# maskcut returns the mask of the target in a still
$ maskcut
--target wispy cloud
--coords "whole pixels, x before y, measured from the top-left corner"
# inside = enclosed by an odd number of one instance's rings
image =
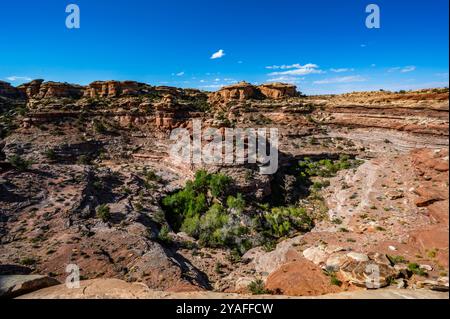
[[[416,70],[416,66],[406,66],[408,67],[404,67],[403,70],[402,68],[400,72],[404,73],[411,72]]]
[[[281,82],[285,83],[296,84],[301,81],[305,79],[304,77],[298,78],[300,77],[285,76],[281,76],[279,77],[270,78],[266,81],[271,82]]]
[[[354,68],[331,68],[330,71],[336,73],[350,72],[354,71]]]
[[[177,76],[181,76],[185,75],[185,72],[180,72],[175,75]]]
[[[317,84],[328,84],[343,83],[362,82],[366,81],[368,80],[359,75],[355,75],[357,76],[351,76],[339,77],[331,78],[315,81],[312,83]]]
[[[208,85],[200,86],[201,88],[208,89],[219,89],[225,86],[225,84],[212,84]]]
[[[416,70],[416,66],[407,66],[403,67],[393,67],[389,69],[388,68],[388,72],[394,72],[398,71],[402,73],[406,73],[411,72]]]
[[[33,80],[29,77],[25,76],[11,76],[6,78],[7,80],[12,82],[21,81],[29,81]]]
[[[286,65],[279,65],[281,66],[275,65],[266,67],[267,69],[276,70],[288,70],[286,71],[280,71],[269,73],[269,76],[302,76],[310,74],[320,74],[325,72],[321,70],[320,70],[318,65],[310,63],[303,65],[298,64]]]
[[[209,59],[218,59],[223,57],[224,55],[225,57],[225,53],[224,50],[220,49],[220,50],[212,54],[211,58]]]

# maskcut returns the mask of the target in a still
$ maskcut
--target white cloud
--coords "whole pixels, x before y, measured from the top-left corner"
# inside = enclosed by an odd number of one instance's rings
[[[207,85],[201,86],[201,88],[210,89],[216,89],[221,88],[225,86],[225,84],[210,84],[212,85]]]
[[[9,76],[11,77],[7,77],[6,79],[12,82],[21,81],[31,81],[32,79],[28,77],[24,76]]]
[[[389,69],[388,68],[388,72],[393,72],[400,71],[402,73],[406,73],[411,72],[416,70],[416,66],[407,66],[403,67],[393,67]]]
[[[340,68],[334,69],[336,68],[331,68],[330,71],[335,73],[350,72],[354,71],[354,69],[352,68]]]
[[[220,49],[220,50],[216,52],[212,55],[210,59],[218,59],[223,57],[224,56],[225,56],[224,50]]]
[[[281,76],[279,77],[271,78],[266,81],[269,82],[281,82],[285,83],[296,84],[300,81],[306,79],[303,77],[301,78],[289,76]]]
[[[276,65],[267,67],[265,68],[271,69],[286,70],[287,68],[287,71],[283,71],[273,72],[268,75],[273,76],[301,76],[311,74],[320,74],[325,72],[319,69],[318,70],[318,65],[309,63],[310,64],[300,65],[301,64],[285,65],[278,66]]]
[[[280,65],[266,66],[266,69],[283,69],[281,70],[289,69],[293,69],[310,68],[317,68],[319,67],[315,64],[313,64],[309,63],[303,66],[297,63],[296,64],[288,65]]]
[[[175,75],[177,76],[181,76],[185,75],[185,72],[180,72]]]
[[[357,76],[353,76],[339,77],[331,78],[315,81],[312,83],[317,84],[326,84],[343,83],[362,82],[366,81],[367,80],[359,75],[355,75]]]
[[[416,66],[407,66],[403,68],[403,70],[402,68],[400,72],[404,73],[411,72],[416,70]]]

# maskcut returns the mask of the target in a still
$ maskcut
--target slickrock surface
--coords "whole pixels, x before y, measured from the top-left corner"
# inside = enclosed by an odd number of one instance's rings
[[[333,293],[335,298],[440,298],[448,292],[449,203],[448,199],[449,159],[448,149],[449,117],[448,88],[403,92],[364,92],[339,95],[303,96],[291,85],[278,83],[256,86],[244,82],[210,93],[197,90],[156,86],[130,81],[101,81],[85,86],[36,80],[16,88],[0,81],[0,267],[21,271],[19,266],[29,268],[31,273],[65,281],[67,264],[78,264],[83,281],[84,291],[66,291],[60,287],[52,287],[26,297],[117,297],[167,298],[238,297],[234,293],[249,293],[249,285],[259,283],[263,292],[299,296],[318,296]],[[242,194],[246,206],[240,214],[230,208],[224,211],[249,231],[235,236],[240,247],[204,245],[198,236],[191,236],[179,230],[162,204],[163,199],[183,188],[200,169],[229,176],[233,181],[233,190]],[[178,128],[192,129],[192,119],[201,119],[203,128],[277,128],[279,132],[279,170],[272,176],[260,175],[258,164],[212,165],[177,163],[169,154],[171,129]],[[310,226],[290,224],[256,231],[253,225],[262,219],[261,227],[266,227],[279,208],[283,212],[292,207],[301,207],[312,221]],[[378,269],[380,290],[365,291],[372,267]],[[320,170],[306,179],[299,162],[311,168],[321,162]],[[102,217],[98,210],[107,206],[109,211]],[[228,206],[226,198],[220,203]]]
[[[21,296],[17,299],[251,299],[255,297],[250,295],[226,293],[202,292],[178,293],[155,291],[150,290],[144,284],[138,283],[131,284],[117,279],[99,279],[81,282],[80,288],[74,289],[69,289],[64,285],[47,288],[39,291]],[[313,297],[300,297],[269,295],[260,295],[256,296],[257,299],[303,299],[307,298],[330,299],[445,299],[449,298],[448,293],[440,293],[422,289],[416,290],[387,289],[385,290],[368,290],[325,295]]]

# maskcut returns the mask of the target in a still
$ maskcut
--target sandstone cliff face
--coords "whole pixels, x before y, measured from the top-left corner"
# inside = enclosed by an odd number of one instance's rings
[[[92,83],[87,86],[84,92],[84,97],[89,97],[94,98],[101,97],[108,97],[133,96],[148,93],[152,87],[148,85],[143,83],[131,81],[125,81],[121,82],[117,81],[97,81]]]
[[[240,82],[240,83],[224,87],[217,92],[211,94],[209,99],[213,102],[224,102],[226,103],[233,100],[264,99],[279,99],[298,96],[296,86],[288,84],[280,83],[275,83],[267,84],[259,86],[255,86],[246,82]]]
[[[22,92],[8,83],[3,81],[0,81],[0,96],[6,97],[9,98],[19,98],[23,97],[23,96]]]
[[[280,83],[273,83],[269,84],[265,84],[258,87],[258,88],[265,97],[272,99],[279,99],[289,97],[294,97],[298,95],[297,89],[296,86],[288,84]]]
[[[241,82],[234,85],[227,86],[223,88],[217,92],[212,94],[212,99],[218,101],[241,100],[245,100],[257,97],[258,92],[256,88],[252,85],[246,82]]]
[[[17,88],[30,99],[58,98],[78,98],[82,97],[83,93],[83,87],[79,85],[73,85],[68,83],[52,82],[45,82],[42,80],[34,80],[34,81],[24,84]]]

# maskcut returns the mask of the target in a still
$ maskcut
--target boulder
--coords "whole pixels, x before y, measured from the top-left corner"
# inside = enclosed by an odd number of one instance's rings
[[[373,260],[363,261],[358,261],[349,257],[343,264],[341,264],[339,272],[343,279],[345,281],[360,287],[365,287],[371,289],[381,288],[389,285],[398,275],[398,271],[394,268],[385,264],[377,263]]]
[[[449,291],[449,281],[448,277],[441,277],[436,280],[430,280],[420,281],[415,284],[419,288],[426,288],[434,291],[447,292]]]
[[[361,253],[351,252],[347,254],[347,258],[348,257],[356,261],[361,262],[365,262],[369,260],[369,257],[366,255]]]
[[[46,276],[36,275],[2,275],[0,278],[0,298],[13,298],[25,294],[33,292],[37,290],[60,284],[58,280]]]
[[[31,273],[32,271],[32,269],[28,267],[20,265],[12,264],[1,264],[0,267],[0,275],[27,275]]]
[[[334,293],[340,291],[339,287],[331,284],[330,278],[324,274],[321,268],[308,260],[303,259],[298,261],[285,264],[267,278],[266,288],[277,293],[281,293],[285,295],[296,296],[315,296],[330,293]]]
[[[311,261],[312,262],[317,265],[325,263],[327,261],[328,255],[326,252],[324,247],[320,246],[314,246],[316,247],[311,247],[303,251],[303,255],[306,259]]]

